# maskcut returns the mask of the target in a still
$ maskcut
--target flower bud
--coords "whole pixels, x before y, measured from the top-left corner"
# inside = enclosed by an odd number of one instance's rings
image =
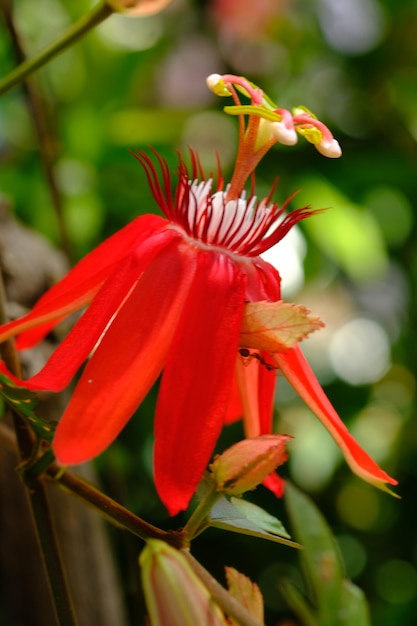
[[[218,490],[230,495],[240,495],[249,490],[253,489],[258,485],[280,465],[288,458],[285,452],[285,444],[290,437],[286,435],[262,435],[257,437],[243,440],[234,445],[215,458],[210,468]]]
[[[320,153],[329,158],[338,158],[341,156],[342,152],[339,142],[334,138],[329,141],[323,140],[319,143],[314,144],[316,148]]]
[[[271,122],[272,129],[272,133],[279,143],[290,146],[294,145],[298,142],[298,137],[294,127],[288,127],[285,123],[281,122]]]
[[[107,4],[112,7],[114,11],[133,16],[145,16],[152,15],[161,11],[172,1],[170,0],[107,0]]]
[[[291,114],[288,110],[284,109],[276,109],[275,112],[281,116],[281,120],[272,123],[272,133],[279,143],[290,146],[294,145],[298,142],[298,137],[294,127],[293,118]]]
[[[194,572],[180,551],[162,541],[153,539],[148,541],[139,558],[139,562],[141,567],[143,588],[151,626],[195,626],[201,624],[208,626],[226,626],[226,620],[220,609],[211,597],[209,592]]]
[[[221,75],[216,73],[209,75],[206,79],[206,83],[208,87],[215,95],[220,96],[231,96],[231,91],[227,87]]]

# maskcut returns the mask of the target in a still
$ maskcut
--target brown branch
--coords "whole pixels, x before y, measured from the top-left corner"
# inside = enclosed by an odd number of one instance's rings
[[[137,516],[111,498],[102,493],[98,488],[69,472],[53,462],[46,470],[43,476],[50,482],[78,497],[104,515],[109,521],[139,537],[144,541],[150,538],[162,540],[179,549],[184,546],[184,539],[181,532],[173,531],[164,531],[150,524]],[[0,424],[0,440],[11,452],[18,453],[16,437],[11,429],[4,425]]]
[[[55,483],[77,496],[106,516],[110,521],[123,528],[128,530],[145,541],[150,538],[159,539],[164,541],[177,548],[183,547],[183,540],[180,532],[172,531],[165,531],[158,528],[140,518],[111,498],[102,493],[99,489],[65,470],[61,467],[54,463],[47,468],[45,475]]]
[[[54,525],[51,516],[44,485],[39,478],[35,477],[31,481],[26,490],[36,533],[46,573],[56,615],[60,626],[77,626],[78,622],[76,618],[59,547],[56,537]],[[11,409],[16,437],[18,457],[22,465],[30,459],[34,450],[35,438],[32,431],[17,413]],[[16,375],[20,375],[20,366],[12,338],[0,345],[0,354],[9,369]],[[6,299],[2,277],[0,271],[0,323],[5,323],[7,319],[6,312]]]

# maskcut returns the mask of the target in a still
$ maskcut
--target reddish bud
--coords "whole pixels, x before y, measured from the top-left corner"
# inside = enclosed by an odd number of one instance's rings
[[[216,458],[211,466],[211,470],[218,490],[230,495],[240,495],[249,490],[253,489],[287,459],[285,451],[285,443],[291,437],[284,435],[262,435],[257,437],[243,440],[232,446]]]

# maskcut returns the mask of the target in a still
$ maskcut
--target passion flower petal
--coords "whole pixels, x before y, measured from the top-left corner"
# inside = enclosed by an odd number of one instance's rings
[[[160,387],[155,420],[155,481],[158,493],[172,515],[186,508],[208,463],[225,418],[227,401],[230,396],[234,365],[236,357],[243,306],[244,278],[239,269],[225,254],[213,259],[206,251],[200,251],[197,258],[196,272],[182,316],[170,348]]]
[[[306,403],[332,436],[341,450],[352,471],[366,481],[381,489],[392,493],[385,483],[396,485],[397,481],[380,468],[377,464],[361,447],[349,432],[325,394],[299,347],[296,346],[286,352],[274,354],[274,359],[288,380],[300,396]]]

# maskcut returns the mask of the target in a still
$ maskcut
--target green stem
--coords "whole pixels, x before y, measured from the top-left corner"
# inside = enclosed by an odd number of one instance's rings
[[[60,53],[77,41],[84,35],[111,15],[115,11],[105,2],[101,2],[98,6],[94,7],[91,12],[84,16],[76,23],[58,40],[46,48],[36,56],[23,62],[15,69],[7,75],[4,79],[0,81],[0,95],[6,92],[19,83],[26,77],[44,65]]]
[[[211,510],[216,502],[221,496],[222,494],[217,491],[215,484],[210,484],[209,488],[189,519],[182,530],[182,533],[187,544],[189,544],[191,540],[203,530]]]

